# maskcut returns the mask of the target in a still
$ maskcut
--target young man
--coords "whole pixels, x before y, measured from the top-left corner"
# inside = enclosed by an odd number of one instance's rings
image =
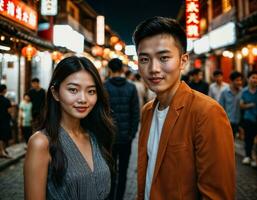
[[[117,169],[117,179],[116,176],[114,180],[118,182],[113,182],[111,193],[111,200],[122,200],[125,192],[127,176],[127,172],[131,150],[132,141],[136,134],[138,129],[139,119],[140,113],[139,108],[139,104],[137,92],[135,85],[127,80],[124,76],[123,71],[123,66],[122,61],[117,58],[115,58],[109,61],[108,66],[111,72],[111,75],[109,79],[107,79],[104,85],[109,95],[110,105],[114,121],[117,126],[117,132],[113,147],[113,157],[116,165],[118,162]]]
[[[252,152],[253,145],[254,143],[254,139],[257,134],[257,71],[250,71],[248,75],[248,86],[243,89],[242,92],[241,100],[240,105],[241,109],[244,110],[243,115],[243,125],[245,133],[245,139],[244,137],[245,143],[245,156],[243,160],[242,161],[243,164],[251,164],[251,166],[256,167],[256,163],[253,159]]]
[[[157,94],[157,99],[146,104],[143,109],[141,129],[139,138],[138,167],[138,200],[170,200],[174,199],[181,200],[211,199],[228,200],[235,199],[235,167],[234,148],[232,132],[229,122],[224,111],[220,105],[209,97],[189,88],[185,83],[180,81],[181,70],[187,65],[189,57],[186,51],[186,36],[184,31],[178,23],[172,19],[160,17],[153,17],[143,22],[136,28],[133,38],[135,43],[138,56],[139,68],[140,73],[149,88]]]
[[[242,81],[243,77],[241,73],[236,71],[233,71],[230,75],[230,82],[231,80],[230,86],[223,90],[220,97],[219,102],[222,106],[226,112],[230,122],[233,132],[234,137],[236,137],[236,135],[238,132],[240,120],[240,100],[242,92],[241,90],[242,88]]]
[[[32,125],[34,130],[38,124],[36,123],[39,123],[41,111],[44,110],[46,96],[46,92],[45,91],[40,85],[40,80],[37,78],[33,78],[31,81],[31,88],[28,92],[29,97],[30,96],[32,104],[32,112],[33,123]]]
[[[211,85],[210,84],[209,91],[208,95],[217,101],[219,101],[220,97],[222,91],[229,86],[227,83],[223,82],[223,75],[222,71],[218,70],[216,70],[213,73],[213,77],[214,81]]]
[[[193,89],[202,93],[206,95],[208,95],[209,87],[208,83],[206,83],[203,79],[203,72],[199,69],[196,68],[191,71],[192,79],[189,83],[189,86]]]

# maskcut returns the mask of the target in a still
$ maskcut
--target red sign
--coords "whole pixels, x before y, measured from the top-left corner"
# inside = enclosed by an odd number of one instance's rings
[[[199,31],[200,26],[198,25],[200,25],[199,6],[199,0],[186,0],[186,28],[187,38],[190,39],[195,39],[199,38],[200,34],[199,36],[200,29]]]
[[[0,15],[2,15],[24,26],[33,30],[37,30],[37,13],[36,11],[20,1],[16,0],[0,0]]]

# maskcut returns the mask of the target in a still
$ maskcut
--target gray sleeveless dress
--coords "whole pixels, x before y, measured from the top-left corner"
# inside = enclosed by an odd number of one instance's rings
[[[98,145],[95,138],[91,136],[91,140],[93,159],[94,170],[92,172],[83,156],[79,150],[76,145],[66,131],[62,128],[60,128],[60,141],[64,152],[67,158],[67,167],[65,176],[63,177],[63,181],[62,185],[55,185],[51,177],[52,173],[51,165],[48,169],[47,186],[47,190],[46,195],[48,200],[103,200],[107,198],[110,191],[111,183],[111,177],[109,168],[106,163],[102,156]]]

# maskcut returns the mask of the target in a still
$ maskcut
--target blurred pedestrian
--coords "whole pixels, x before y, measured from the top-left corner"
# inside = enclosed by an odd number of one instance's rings
[[[230,74],[230,85],[221,92],[221,96],[220,97],[219,102],[222,106],[226,112],[230,122],[233,132],[235,138],[239,130],[239,125],[241,116],[240,109],[240,101],[242,93],[242,84],[243,76],[240,72],[234,71]]]
[[[139,105],[141,111],[142,106],[143,108],[144,102],[144,98],[146,94],[146,89],[144,85],[141,80],[141,77],[139,73],[135,74],[135,79],[134,83],[136,87],[138,95],[139,101]]]
[[[32,105],[29,94],[27,93],[26,92],[23,96],[23,100],[21,102],[19,106],[18,123],[18,124],[21,129],[21,131],[26,143],[28,143],[28,141],[30,137],[32,134]]]
[[[214,81],[211,85],[210,84],[209,91],[208,95],[217,101],[219,101],[220,97],[222,91],[229,86],[227,83],[223,82],[223,75],[222,71],[218,70],[216,70],[213,73],[213,77]]]
[[[135,79],[134,74],[129,70],[128,69],[125,73],[125,75],[126,79],[130,82],[133,82]]]
[[[253,158],[252,153],[254,142],[255,137],[257,134],[257,71],[250,71],[248,75],[248,86],[247,86],[242,90],[242,94],[241,98],[240,107],[243,111],[243,126],[245,135],[244,139],[245,145],[245,156],[242,161],[243,164],[250,164],[254,167],[256,167],[256,163],[254,159]]]
[[[198,199],[217,199],[228,200],[235,199],[235,164],[234,147],[232,133],[229,122],[223,109],[218,103],[209,97],[189,88],[185,83],[180,81],[180,76],[181,72],[188,63],[189,57],[186,51],[187,42],[185,33],[181,26],[175,20],[161,17],[153,17],[141,23],[136,29],[134,33],[134,40],[138,56],[139,71],[143,79],[149,87],[152,90],[157,94],[157,98],[144,106],[142,116],[138,148],[138,200],[179,199],[189,200]]]
[[[206,83],[203,79],[203,73],[200,69],[196,68],[191,71],[192,79],[189,83],[189,86],[193,89],[198,91],[206,95],[208,95],[209,87],[208,83]]]
[[[107,98],[104,92],[102,82],[97,70],[93,64],[86,58],[71,56],[60,61],[55,68],[47,93],[47,99],[44,118],[39,131],[32,135],[29,141],[24,166],[25,199],[54,199],[58,200],[89,199],[106,199],[109,195],[111,184],[111,146],[114,127],[110,115],[110,111]]]
[[[108,92],[110,104],[114,121],[118,128],[115,140],[113,147],[113,157],[116,164],[117,176],[113,178],[112,190],[111,195],[111,199],[116,200],[122,200],[125,192],[127,176],[127,172],[131,151],[131,147],[132,141],[135,136],[137,132],[139,121],[139,104],[137,92],[136,88],[134,84],[126,80],[123,75],[123,66],[122,61],[117,58],[115,58],[109,61],[108,66],[111,72],[111,77],[105,81],[104,85]]]
[[[31,82],[31,84],[32,88],[28,91],[28,93],[31,99],[32,105],[32,114],[33,120],[33,129],[36,129],[40,122],[40,115],[42,110],[43,112],[44,108],[46,95],[45,90],[41,87],[40,82],[41,81],[37,78],[33,78]]]
[[[9,99],[5,97],[6,91],[7,93],[7,88],[5,84],[1,84],[3,85],[0,85],[0,157],[7,158],[9,158],[8,152],[6,149],[6,148],[8,145],[8,141],[12,138],[11,125],[11,114],[10,116],[11,110],[11,103]]]

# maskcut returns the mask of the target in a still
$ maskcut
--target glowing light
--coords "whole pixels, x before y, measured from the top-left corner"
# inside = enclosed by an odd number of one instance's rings
[[[237,57],[236,55],[237,59],[242,59],[242,54],[241,53],[237,53]]]
[[[257,48],[255,46],[252,50],[252,54],[255,56],[257,56]]]
[[[243,56],[247,56],[249,53],[249,51],[247,47],[244,47],[242,50],[242,52]]]

